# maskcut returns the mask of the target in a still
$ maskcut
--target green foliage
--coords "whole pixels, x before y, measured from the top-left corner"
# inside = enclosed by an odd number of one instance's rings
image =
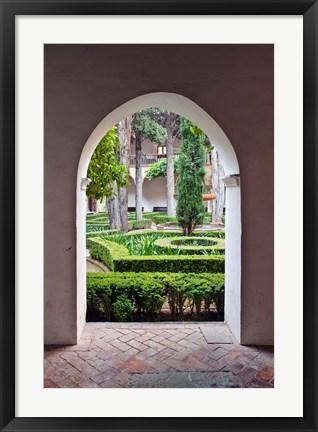
[[[87,273],[87,304],[90,309],[98,312],[95,316],[97,320],[104,321],[102,320],[110,321],[111,319],[112,290],[111,284],[104,284],[103,278],[95,277],[89,277],[93,274]],[[102,274],[101,272],[97,274]]]
[[[102,213],[91,213],[86,215],[86,220],[87,222],[98,219],[106,219],[106,213],[104,212],[100,212]]]
[[[87,246],[90,250],[90,254],[92,258],[102,261],[110,270],[116,270],[116,262],[119,261],[123,257],[129,257],[129,253],[127,249],[123,246],[117,243],[104,239],[98,237],[96,238],[88,238],[86,242],[87,242]]]
[[[167,132],[165,128],[156,121],[153,118],[152,114],[151,109],[147,109],[136,113],[134,117],[132,125],[136,138],[141,142],[146,139],[148,139],[155,143],[162,144],[166,142],[167,138]]]
[[[97,219],[88,220],[86,221],[86,225],[89,226],[103,226],[108,225],[109,221],[109,219],[107,218],[95,218]]]
[[[87,240],[89,238],[104,237],[108,235],[117,234],[115,233],[121,232],[117,229],[114,229],[110,230],[98,230],[93,232],[89,232],[87,231],[86,236]]]
[[[195,273],[209,272],[213,273],[218,272],[224,272],[224,256],[210,255],[207,256],[203,255],[174,255],[135,256],[125,257],[114,262],[115,270],[124,272],[129,271],[142,272],[153,271],[176,272],[197,272]]]
[[[142,229],[130,232],[125,234],[121,233],[122,236],[126,239],[133,237],[142,237],[142,238],[146,235],[150,235],[154,236],[155,240],[158,238],[183,236],[183,233],[179,231],[173,230],[166,231],[162,230],[155,231],[151,229]],[[195,232],[191,236],[210,237],[215,237],[225,239],[225,233],[222,229],[217,231]],[[104,238],[109,235],[119,233],[120,231],[116,229],[111,230],[105,230],[93,232],[87,232],[86,238],[100,237]],[[126,240],[122,243],[119,244],[126,244]]]
[[[151,165],[146,172],[145,176],[148,180],[152,180],[154,178],[163,177],[161,176],[166,176],[167,170],[167,160],[166,158],[162,158],[161,160]],[[180,165],[178,156],[174,156],[174,169],[175,173],[179,173]]]
[[[131,321],[132,315],[133,315],[134,307],[131,299],[129,298],[125,295],[122,295],[118,296],[112,307],[115,319],[119,321],[125,321],[123,322]]]
[[[89,233],[97,233],[102,232],[109,229],[109,225],[104,223],[100,224],[95,224],[91,223],[86,225],[86,232]]]
[[[128,272],[132,271],[137,272],[159,271],[168,272],[190,272],[201,273],[205,272],[218,273],[224,273],[224,255],[166,255],[138,256],[130,255],[128,249],[123,245],[101,238],[87,238],[87,245],[90,250],[91,257],[100,260],[106,264],[108,268],[114,271]]]
[[[224,254],[224,240],[216,238],[213,241],[212,238],[206,236],[204,237],[199,236],[187,237],[178,236],[170,237],[165,237],[162,232],[158,231],[143,232],[143,231],[138,232],[139,235],[130,235],[124,234],[115,230],[111,230],[100,235],[100,237],[110,241],[112,241],[124,246],[128,249],[130,255],[146,256],[155,255],[199,255]],[[186,244],[189,240],[193,243],[190,245]]]
[[[91,222],[86,224],[86,237],[89,238],[108,235],[109,234],[114,233],[120,231],[115,229],[113,230],[109,230],[109,225],[104,222],[99,223]],[[147,229],[151,227],[152,221],[149,219],[143,219],[139,221],[133,220],[129,220],[128,223],[128,230],[130,231],[140,229]]]
[[[88,197],[94,197],[97,199],[102,199],[113,195],[113,183],[116,182],[119,188],[128,186],[128,173],[126,169],[118,160],[117,151],[118,153],[119,145],[118,136],[116,127],[112,127],[100,141],[94,152],[89,165],[87,176],[91,179],[91,183],[88,186],[86,192]]]
[[[97,320],[112,320],[129,321],[134,318],[145,316],[157,320],[166,298],[167,299],[173,319],[183,319],[184,309],[190,306],[191,311],[196,310],[198,320],[203,307],[205,312],[209,312],[211,304],[219,305],[218,312],[222,314],[224,301],[224,275],[205,273],[199,275],[191,273],[162,273],[157,272],[151,273],[87,273],[87,287],[88,321],[91,317]]]
[[[159,254],[160,254],[168,250],[173,251],[177,250],[179,254],[195,255],[201,255],[224,254],[224,240],[217,238],[204,237],[195,236],[189,237],[177,236],[179,237],[174,237],[160,238],[155,241],[155,246]]]
[[[179,157],[180,169],[179,174],[178,187],[177,206],[176,208],[178,223],[182,228],[185,235],[192,235],[193,229],[198,225],[202,224],[204,217],[204,207],[202,198],[205,182],[205,152],[204,143],[206,138],[203,132],[196,127],[188,120],[182,118],[181,123],[181,136],[182,140],[181,153]]]
[[[142,220],[149,219],[156,224],[170,222],[177,222],[177,217],[168,217],[166,212],[143,212],[144,219]],[[86,223],[87,227],[92,225],[96,226],[101,225],[108,225],[109,223],[108,215],[105,213],[100,213],[96,214],[90,214],[86,216]],[[133,213],[128,213],[128,221],[134,221],[136,217],[135,212],[131,212]],[[209,222],[211,221],[211,215],[205,212],[204,221]]]
[[[134,231],[124,234],[124,235],[128,237],[134,236],[143,236],[147,234],[157,235],[157,238],[183,236],[183,233],[179,230],[158,230],[146,229],[144,230]],[[192,236],[199,237],[208,237],[225,238],[225,231],[223,230],[214,230],[212,231],[208,231],[202,232],[198,231],[193,233]]]
[[[173,222],[177,223],[177,218],[175,217],[161,216],[153,215],[155,216],[150,216],[151,220],[156,224],[161,224],[169,222]]]
[[[140,229],[145,229],[150,228],[152,223],[151,219],[143,219],[138,221],[136,220],[132,220],[128,221],[128,230],[130,231]]]

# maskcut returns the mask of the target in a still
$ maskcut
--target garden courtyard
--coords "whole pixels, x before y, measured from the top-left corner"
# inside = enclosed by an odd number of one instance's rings
[[[226,231],[225,184],[221,182],[224,171],[215,148],[203,131],[186,119],[166,111],[152,108],[137,113],[131,118],[127,118],[108,131],[94,151],[83,184],[86,191],[86,259],[87,263],[86,286],[86,324],[78,344],[67,346],[47,345],[45,351],[45,387],[121,387],[125,388],[244,387],[270,388],[274,386],[273,348],[264,346],[241,346],[226,323],[225,255]]]

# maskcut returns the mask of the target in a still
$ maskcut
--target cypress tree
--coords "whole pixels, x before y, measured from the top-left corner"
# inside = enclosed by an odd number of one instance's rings
[[[177,208],[176,208],[178,224],[182,227],[184,235],[191,236],[195,227],[203,223],[204,215],[203,194],[205,182],[205,165],[206,153],[204,145],[206,138],[205,134],[201,130],[186,119],[182,118],[180,128],[182,142],[181,151],[179,158],[179,174],[178,185]]]

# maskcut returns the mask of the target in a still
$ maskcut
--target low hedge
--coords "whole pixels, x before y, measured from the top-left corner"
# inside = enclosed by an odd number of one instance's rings
[[[87,232],[86,234],[86,238],[93,238],[115,234],[121,231],[117,229],[113,229],[111,230],[104,230],[92,232]]]
[[[204,273],[199,275],[195,274],[173,273],[148,273],[87,273],[87,296],[88,312],[87,320],[107,320],[127,321],[139,316],[143,316],[155,318],[161,311],[164,301],[168,300],[169,307],[173,319],[183,319],[185,307],[190,308],[190,315],[195,311],[198,318],[202,310],[208,312],[212,303],[216,306],[218,312],[222,315],[224,307],[224,275]]]
[[[176,236],[174,237],[167,237],[161,238],[155,241],[155,245],[160,249],[164,251],[171,249],[178,249],[183,254],[187,254],[192,255],[196,254],[201,255],[206,251],[217,251],[224,254],[225,250],[224,239],[215,237],[198,237],[202,243],[202,245],[195,246],[191,245],[183,245],[181,241],[188,242],[191,240],[197,240],[198,236],[185,237],[183,236]],[[177,243],[181,242],[181,244]]]
[[[93,226],[104,225],[108,225],[109,223],[108,219],[95,219],[91,221],[86,221],[86,225],[88,226],[95,225]]]
[[[102,218],[106,218],[106,214],[105,212],[101,212],[99,213],[87,214],[86,216],[86,220],[88,221],[97,219]]]
[[[169,222],[173,222],[177,223],[177,218],[175,217],[170,217],[162,215],[152,215],[154,216],[149,216],[155,224],[161,224]]]
[[[90,250],[90,254],[92,258],[98,259],[105,263],[112,271],[127,272],[154,272],[158,271],[179,273],[180,272],[187,272],[202,273],[206,272],[217,273],[224,273],[224,255],[164,255],[142,256],[130,256],[127,248],[114,242],[102,238],[96,237],[87,239],[87,245]]]
[[[169,272],[190,272],[201,273],[205,272],[220,273],[224,272],[224,256],[212,255],[197,255],[193,256],[187,255],[177,255],[179,256],[171,255],[156,255],[154,256],[132,256],[126,257],[114,262],[114,268],[116,271],[127,272],[131,271],[138,272],[154,272],[158,271]]]
[[[96,237],[98,238],[88,238],[86,242],[87,242],[87,246],[90,250],[90,254],[92,258],[99,260],[106,264],[109,269],[114,271],[117,270],[117,264],[121,259],[126,257],[130,257],[129,253],[126,247],[114,242],[104,239]]]
[[[99,232],[107,230],[109,230],[109,225],[108,225],[104,223],[102,224],[87,224],[86,227],[86,232],[88,233]]]
[[[129,231],[139,229],[146,229],[150,228],[152,224],[152,220],[150,219],[143,219],[141,220],[129,220],[128,223],[128,229]]]
[[[158,230],[146,229],[144,230],[139,230],[131,232],[124,234],[127,236],[143,236],[146,234],[151,234],[155,233],[159,236],[162,237],[179,237],[183,236],[183,232],[180,230],[181,231],[173,230],[168,230],[166,231],[162,230]],[[223,230],[213,230],[215,231],[196,232],[192,233],[192,236],[209,237],[214,237],[224,239],[225,237],[225,231]]]

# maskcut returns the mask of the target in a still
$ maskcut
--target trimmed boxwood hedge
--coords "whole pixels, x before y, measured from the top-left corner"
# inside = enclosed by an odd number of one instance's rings
[[[224,255],[177,255],[179,256],[169,255],[139,256],[130,256],[127,248],[114,242],[101,238],[87,238],[87,245],[90,250],[91,257],[103,261],[112,271],[127,272],[154,272],[158,271],[167,272],[190,272],[201,273],[205,272],[218,273],[224,273]]]
[[[99,213],[87,214],[86,216],[86,220],[89,221],[89,220],[93,220],[101,218],[105,218],[106,220],[106,214],[105,212],[101,212]]]
[[[128,257],[130,256],[127,248],[117,243],[113,242],[97,237],[98,238],[91,238],[87,239],[87,245],[90,250],[90,254],[92,258],[100,260],[105,263],[110,270],[117,270],[116,263],[123,257]]]
[[[136,220],[132,220],[128,221],[128,229],[129,231],[139,229],[148,229],[150,228],[152,224],[152,220],[150,219],[143,219],[138,221]]]
[[[178,249],[182,251],[182,254],[187,254],[191,255],[196,254],[202,255],[203,251],[210,251],[217,250],[221,253],[224,253],[225,249],[224,243],[224,239],[215,237],[200,237],[199,238],[203,245],[194,246],[190,245],[183,245],[181,241],[188,242],[191,240],[197,240],[198,236],[185,237],[183,236],[176,236],[174,237],[167,237],[161,238],[155,241],[155,245],[162,250],[173,249]],[[180,240],[181,244],[177,244]]]
[[[89,226],[99,226],[108,225],[109,221],[106,219],[95,219],[91,221],[86,221],[86,225]]]
[[[205,312],[209,312],[212,302],[216,305],[218,312],[222,315],[224,306],[224,274],[213,274],[205,273],[201,274],[167,273],[158,272],[152,273],[87,273],[87,286],[88,320],[109,320],[128,321],[137,316],[143,316],[155,318],[161,311],[164,302],[167,298],[173,319],[183,319],[183,315],[185,304],[189,307],[191,315],[195,311],[198,319],[203,307]]]
[[[182,237],[184,233],[180,230],[181,231],[173,230],[166,230],[168,231],[160,230],[145,229],[143,230],[134,231],[124,234],[127,236],[143,236],[146,234],[150,234],[157,233],[155,234],[161,237]],[[225,231],[220,229],[220,230],[207,231],[201,232],[195,232],[191,235],[193,236],[208,237],[214,237],[224,239],[225,237]]]
[[[154,216],[150,216],[150,217],[155,224],[161,224],[169,222],[173,222],[177,223],[177,219],[176,217],[172,217],[157,215],[152,215]]]

